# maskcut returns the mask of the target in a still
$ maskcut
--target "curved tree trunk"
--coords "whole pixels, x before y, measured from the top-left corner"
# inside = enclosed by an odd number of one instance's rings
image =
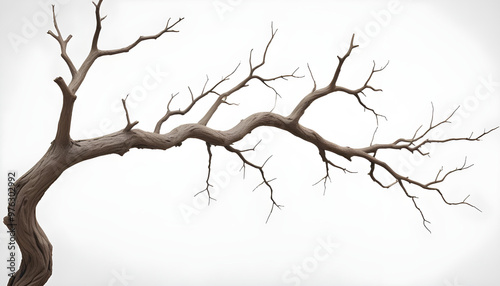
[[[36,207],[45,192],[60,175],[70,164],[64,161],[65,155],[64,149],[56,148],[52,145],[45,155],[38,161],[36,165],[18,180],[15,185],[16,195],[13,217],[5,217],[4,222],[10,230],[14,232],[20,250],[22,255],[22,260],[18,271],[11,278],[8,283],[9,286],[25,286],[29,285],[33,286],[44,285],[50,277],[52,273],[52,246],[43,230],[36,220]]]
[[[499,127],[493,128],[477,136],[437,139],[431,139],[430,131],[449,121],[456,110],[447,118],[437,123],[433,123],[434,112],[428,129],[421,131],[419,127],[412,138],[401,138],[391,143],[373,144],[374,133],[369,146],[362,148],[354,148],[339,145],[327,140],[315,131],[300,124],[299,121],[311,104],[322,97],[338,92],[342,92],[354,97],[364,109],[373,112],[378,123],[378,117],[384,117],[365,104],[359,95],[368,90],[380,91],[369,84],[374,73],[382,71],[385,67],[376,69],[374,64],[365,84],[356,89],[350,89],[337,84],[342,67],[352,50],[359,46],[354,44],[354,34],[351,40],[349,49],[343,57],[338,56],[339,61],[332,80],[327,86],[318,89],[310,68],[309,70],[314,85],[312,91],[303,97],[290,115],[284,116],[270,112],[255,113],[243,119],[232,128],[224,131],[212,129],[206,125],[222,103],[227,103],[227,97],[247,86],[251,80],[259,81],[279,95],[269,83],[279,79],[297,78],[295,72],[274,77],[265,78],[257,74],[257,70],[265,64],[267,51],[276,33],[275,28],[271,29],[271,37],[264,51],[261,62],[255,66],[250,55],[249,59],[250,71],[247,77],[225,92],[219,92],[218,87],[236,72],[237,68],[210,88],[207,87],[208,77],[201,93],[196,98],[191,91],[191,102],[185,109],[170,110],[170,105],[175,95],[168,102],[166,114],[159,120],[153,133],[134,128],[138,121],[131,123],[126,105],[126,98],[122,100],[127,123],[123,130],[95,138],[73,141],[70,136],[72,113],[77,91],[94,61],[100,57],[114,55],[128,52],[142,41],[156,39],[166,33],[178,31],[171,29],[184,19],[180,18],[172,25],[169,18],[165,27],[158,34],[147,36],[140,36],[136,41],[125,47],[111,50],[102,50],[97,47],[101,28],[101,22],[105,17],[100,16],[100,8],[103,0],[99,0],[95,5],[96,26],[90,52],[78,70],[66,52],[66,47],[72,36],[63,37],[58,27],[53,5],[53,22],[57,33],[47,31],[60,45],[62,57],[68,66],[72,76],[69,86],[60,76],[54,80],[62,91],[63,103],[55,139],[44,156],[24,175],[15,184],[15,204],[13,212],[9,208],[9,216],[4,218],[4,222],[13,233],[21,251],[22,259],[19,269],[9,281],[9,286],[40,286],[46,284],[52,273],[52,246],[36,219],[36,208],[38,203],[48,189],[67,168],[80,162],[101,156],[112,154],[123,155],[132,148],[160,149],[164,150],[181,145],[184,140],[191,138],[207,142],[209,157],[209,168],[206,190],[211,200],[209,190],[211,146],[221,146],[241,159],[243,163],[258,170],[269,190],[272,203],[270,215],[275,207],[280,207],[273,198],[273,190],[264,174],[263,168],[267,160],[260,166],[248,161],[242,152],[256,149],[238,150],[230,145],[240,140],[256,128],[264,126],[276,127],[312,144],[318,148],[320,157],[325,166],[326,174],[320,181],[324,181],[326,187],[330,167],[337,168],[345,172],[351,172],[345,168],[335,164],[326,156],[327,151],[339,157],[350,161],[354,157],[362,158],[370,164],[370,170],[368,174],[373,181],[385,189],[398,184],[420,213],[425,227],[428,222],[416,202],[416,197],[408,192],[405,185],[410,184],[415,185],[423,189],[437,192],[446,204],[474,206],[464,200],[460,202],[448,202],[436,184],[442,183],[449,174],[469,168],[466,164],[442,175],[440,170],[433,181],[423,183],[397,173],[391,166],[377,155],[378,150],[387,150],[417,152],[422,155],[428,155],[423,149],[423,145],[456,141],[477,141]],[[163,123],[172,116],[186,114],[197,102],[211,94],[219,95],[200,122],[180,125],[167,133],[161,134],[160,130]],[[375,167],[384,169],[393,177],[394,183],[385,186],[374,173]]]

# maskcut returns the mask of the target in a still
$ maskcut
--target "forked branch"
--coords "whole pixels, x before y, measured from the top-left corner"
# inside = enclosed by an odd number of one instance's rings
[[[59,77],[54,80],[58,85],[62,91],[64,100],[56,136],[55,143],[60,146],[66,146],[71,142],[70,133],[73,105],[76,98],[76,93],[86,76],[89,70],[97,58],[107,55],[113,55],[129,51],[143,41],[151,39],[155,39],[168,32],[178,32],[172,28],[176,25],[184,18],[179,18],[175,23],[171,24],[169,19],[164,29],[152,36],[141,36],[133,43],[126,47],[113,50],[101,50],[97,47],[102,26],[102,21],[107,17],[101,17],[101,6],[104,0],[100,0],[96,3],[92,2],[95,7],[96,26],[91,45],[91,48],[89,53],[79,69],[77,69],[70,58],[67,53],[67,45],[72,36],[71,34],[64,40],[58,24],[55,13],[55,6],[52,4],[52,10],[53,22],[56,33],[49,30],[47,33],[53,37],[59,44],[61,51],[61,56],[66,63],[71,73],[72,77],[70,84],[66,84],[63,78]],[[139,122],[130,123],[127,109],[125,104],[125,100],[122,100],[127,118],[127,125],[124,130],[128,131]]]
[[[140,42],[152,39],[157,39],[165,33],[172,32],[179,32],[176,30],[172,30],[172,28],[185,18],[180,18],[172,24],[170,24],[170,18],[168,19],[164,29],[163,29],[156,34],[147,36],[139,36],[137,40],[125,47],[109,50],[100,50],[98,47],[98,43],[100,34],[102,27],[102,22],[107,16],[101,17],[100,11],[103,0],[99,0],[97,4],[93,2],[95,9],[96,27],[93,38],[91,47],[91,51],[97,52],[97,56],[113,55],[128,52],[133,48],[139,44]]]
[[[337,159],[345,159],[347,164],[354,158],[361,158],[370,165],[369,177],[384,189],[398,184],[419,212],[426,229],[429,222],[417,202],[417,198],[409,188],[410,184],[422,190],[436,192],[447,205],[465,205],[478,209],[467,201],[469,195],[461,201],[455,202],[448,201],[437,186],[453,174],[466,170],[471,167],[466,160],[461,166],[444,173],[442,167],[432,181],[423,183],[398,173],[389,163],[381,159],[378,150],[385,150],[417,152],[422,155],[429,155],[421,148],[427,144],[442,143],[457,141],[478,141],[499,127],[485,130],[478,136],[442,138],[432,138],[431,131],[447,123],[454,113],[434,125],[434,107],[429,127],[421,133],[419,126],[411,138],[401,138],[386,144],[374,144],[374,135],[368,147],[354,148],[339,145],[324,138],[315,131],[300,124],[299,121],[309,106],[322,97],[339,91],[354,96],[360,105],[374,114],[378,124],[378,117],[383,117],[363,102],[360,97],[366,90],[379,91],[369,83],[375,73],[383,70],[385,66],[377,69],[374,62],[371,72],[362,86],[356,89],[345,88],[338,84],[342,68],[353,49],[357,47],[354,43],[354,34],[351,40],[349,49],[343,57],[338,57],[338,64],[329,83],[323,88],[317,89],[316,82],[309,67],[314,86],[311,92],[302,98],[290,115],[284,116],[270,112],[255,113],[241,120],[229,130],[217,130],[206,126],[221,104],[228,103],[227,98],[247,85],[254,78],[275,92],[275,101],[280,95],[270,83],[278,79],[298,78],[295,71],[289,74],[271,77],[265,77],[256,73],[266,62],[266,56],[277,31],[271,26],[271,37],[266,46],[260,62],[254,66],[251,50],[249,60],[249,73],[245,78],[226,92],[217,91],[221,83],[227,80],[235,73],[236,69],[207,90],[208,77],[200,94],[195,97],[190,87],[191,102],[185,109],[173,110],[170,107],[175,97],[173,94],[167,105],[167,113],[157,122],[154,132],[144,131],[134,127],[138,121],[131,123],[126,104],[126,97],[122,102],[127,122],[124,129],[101,137],[73,141],[70,136],[71,117],[77,91],[95,60],[101,56],[118,54],[128,52],[141,42],[151,39],[156,39],[167,32],[177,32],[174,28],[183,18],[172,24],[168,20],[165,27],[155,35],[139,37],[136,41],[125,47],[111,50],[99,50],[98,45],[103,20],[100,11],[103,0],[99,0],[95,5],[96,26],[89,54],[77,70],[66,52],[71,35],[64,39],[58,26],[53,6],[53,20],[56,33],[48,32],[59,44],[62,58],[68,66],[72,75],[72,80],[68,85],[61,76],[54,80],[61,90],[63,97],[63,105],[54,142],[39,162],[16,182],[16,202],[15,207],[16,237],[23,256],[23,260],[17,273],[11,277],[9,285],[42,285],[50,278],[52,267],[52,247],[36,219],[36,206],[46,191],[66,169],[80,162],[109,154],[123,155],[132,148],[160,149],[164,150],[180,145],[186,140],[191,138],[206,141],[208,156],[208,171],[205,189],[199,193],[207,192],[209,204],[212,199],[210,192],[210,179],[212,163],[212,146],[222,146],[228,151],[237,155],[243,163],[243,172],[247,165],[259,171],[263,181],[256,187],[265,185],[269,190],[272,205],[266,222],[275,208],[282,208],[276,201],[271,183],[275,179],[268,179],[263,169],[270,157],[260,166],[249,161],[242,153],[256,149],[238,150],[230,145],[239,141],[255,129],[264,126],[281,129],[318,148],[322,160],[325,165],[326,174],[319,182],[323,181],[325,188],[329,175],[329,168],[333,167],[346,172],[352,172],[345,168],[335,164],[326,156],[328,152]],[[203,98],[207,97],[211,94],[217,95],[215,101],[198,123],[183,124],[164,134],[160,134],[161,125],[172,116],[186,114]],[[375,169],[383,169],[392,176],[393,183],[384,184],[377,177]],[[13,227],[6,219],[7,226]]]
[[[130,121],[128,110],[126,106],[126,101],[128,97],[128,93],[125,99],[122,99],[122,104],[125,111],[127,123],[126,127],[124,129],[125,133],[126,132],[130,131],[133,127],[139,123],[138,121],[134,121],[132,124]]]
[[[481,138],[499,128],[498,126],[484,131],[479,135],[473,137],[473,133],[466,137],[453,137],[442,139],[425,138],[430,132],[447,123],[451,123],[450,119],[451,119],[458,109],[458,107],[446,118],[434,124],[434,108],[432,105],[432,113],[429,127],[419,135],[419,132],[422,126],[418,127],[411,138],[400,138],[391,143],[377,144],[371,144],[370,146],[360,149],[364,152],[369,153],[374,153],[380,150],[406,150],[412,152],[410,153],[416,152],[424,156],[429,154],[422,149],[422,146],[433,143],[444,143],[454,141],[480,141]]]
[[[140,43],[147,40],[153,40],[157,39],[161,36],[166,33],[175,33],[179,31],[175,30],[171,29],[178,24],[178,23],[184,19],[185,18],[180,18],[172,24],[170,24],[170,19],[168,19],[165,28],[156,34],[147,36],[139,36],[138,39],[129,45],[125,47],[116,49],[108,50],[99,50],[98,55],[100,56],[115,55],[117,54],[129,52],[129,51]]]
[[[354,42],[355,35],[353,34],[351,38],[350,45],[347,52],[346,53],[343,57],[337,56],[339,62],[338,63],[333,77],[329,85],[331,88],[335,88],[337,86],[337,82],[341,72],[342,67],[346,59],[350,56],[353,49],[359,47],[359,45],[355,45]]]
[[[317,89],[316,82],[308,64],[308,68],[314,84],[312,91],[302,99],[289,116],[293,121],[298,123],[301,118],[312,103],[325,96],[337,92],[344,92],[353,95],[361,106],[366,110],[368,110],[375,115],[376,122],[378,126],[378,118],[381,117],[387,119],[385,116],[378,113],[373,109],[367,106],[360,97],[360,94],[365,95],[364,92],[367,89],[377,92],[383,90],[377,89],[370,85],[369,83],[374,73],[380,72],[385,69],[388,63],[384,66],[377,69],[374,61],[373,66],[371,71],[363,86],[356,89],[351,89],[338,85],[339,77],[343,66],[346,60],[351,54],[352,50],[359,46],[354,44],[354,36],[353,34],[350,44],[349,49],[343,57],[338,56],[338,63],[331,82],[326,86],[320,89]]]
[[[239,66],[239,63],[234,70],[229,74],[213,85],[210,89],[205,91],[207,85],[209,81],[208,75],[203,88],[200,94],[195,98],[192,91],[190,87],[188,87],[191,97],[191,103],[183,110],[178,109],[178,110],[170,110],[170,105],[173,100],[177,94],[172,95],[167,105],[167,112],[157,123],[154,130],[155,133],[160,133],[161,128],[162,124],[168,120],[171,116],[178,115],[184,115],[189,112],[196,103],[203,98],[212,93],[221,96],[215,90],[219,85],[226,81],[230,79],[231,76],[235,73]]]
[[[268,188],[270,192],[270,199],[272,204],[270,211],[266,220],[266,224],[268,222],[271,215],[275,207],[281,210],[282,205],[277,204],[274,197],[274,191],[270,183],[276,179],[276,178],[271,179],[267,179],[265,175],[264,168],[265,165],[269,160],[272,156],[268,157],[263,164],[259,166],[253,163],[246,159],[242,153],[249,150],[239,150],[229,145],[224,146],[228,151],[236,154],[240,158],[243,163],[242,169],[244,170],[246,165],[248,165],[255,169],[259,171],[263,181],[254,188],[255,191],[260,186],[265,184]],[[255,146],[254,148],[251,150],[255,150]]]
[[[320,148],[319,151],[321,158],[325,165],[326,175],[320,179],[320,180],[313,184],[313,186],[317,185],[318,183],[323,182],[324,188],[323,194],[324,196],[326,192],[326,188],[327,180],[331,181],[330,175],[329,172],[329,166],[342,170],[345,173],[356,173],[358,172],[351,171],[344,167],[339,166],[333,163],[327,158],[325,150]]]
[[[249,64],[250,70],[248,75],[240,82],[228,91],[221,93],[207,112],[198,123],[203,125],[207,125],[209,121],[218,109],[221,104],[225,103],[227,98],[234,93],[239,90],[247,86],[249,81],[256,79],[275,92],[275,103],[276,105],[276,100],[280,95],[275,89],[267,83],[275,80],[282,79],[286,80],[289,78],[300,78],[301,76],[294,75],[298,69],[298,68],[294,70],[291,74],[287,74],[269,78],[265,78],[254,73],[265,64],[268,50],[276,34],[277,30],[276,31],[271,23],[271,35],[270,39],[267,44],[263,53],[261,62],[254,67],[252,61],[252,56],[253,48],[250,52],[249,60]]]
[[[53,23],[57,33],[57,35],[53,32],[50,29],[47,33],[57,40],[60,46],[61,52],[61,56],[66,63],[69,69],[72,76],[73,77],[75,76],[77,72],[76,68],[67,53],[67,45],[70,40],[72,37],[71,33],[66,39],[63,39],[62,35],[58,26],[55,13],[55,7],[56,6],[52,5],[52,9]]]

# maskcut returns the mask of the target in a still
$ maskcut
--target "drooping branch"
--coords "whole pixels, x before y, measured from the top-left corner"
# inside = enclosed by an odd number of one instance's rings
[[[210,205],[211,200],[214,200],[215,201],[216,199],[212,197],[210,191],[210,187],[214,187],[210,184],[211,166],[212,158],[211,145],[210,143],[206,143],[208,156],[208,169],[206,183],[206,188],[201,191],[195,194],[195,196],[196,196],[204,192],[206,192],[208,197],[208,205]]]
[[[464,200],[457,202],[451,202],[446,199],[444,195],[440,189],[435,187],[430,186],[436,184],[443,182],[446,177],[450,174],[459,171],[465,170],[471,167],[472,165],[466,165],[466,159],[462,167],[456,168],[448,172],[439,180],[439,174],[441,173],[442,169],[438,172],[434,180],[428,183],[423,183],[409,178],[397,173],[386,163],[374,158],[372,156],[373,160],[368,159],[371,163],[370,171],[369,174],[372,180],[384,188],[389,188],[397,183],[402,189],[407,197],[409,197],[412,201],[417,210],[420,212],[423,222],[424,227],[430,232],[430,230],[425,223],[430,223],[425,217],[422,211],[416,202],[417,197],[409,193],[404,183],[411,184],[415,185],[425,190],[429,190],[437,192],[443,201],[448,205],[467,205],[476,209],[480,212],[480,209],[466,201],[470,194]],[[383,184],[374,176],[374,172],[375,164],[383,168],[391,174],[396,181],[388,185]]]
[[[372,77],[374,73],[379,72],[385,69],[389,63],[387,61],[386,65],[378,69],[376,69],[376,65],[374,60],[373,62],[373,66],[370,74],[363,86],[357,89],[353,90],[339,86],[334,87],[334,91],[339,91],[354,95],[360,105],[366,110],[368,110],[374,114],[376,121],[378,127],[378,118],[381,117],[387,120],[385,116],[378,113],[373,109],[367,106],[362,100],[360,96],[360,94],[364,95],[365,97],[364,91],[365,89],[369,89],[376,92],[381,91],[383,90],[381,89],[377,89],[368,84],[370,83],[369,82]]]
[[[201,124],[184,124],[165,134],[160,134],[134,129],[127,133],[119,132],[95,139],[78,141],[79,145],[79,160],[85,160],[106,154],[115,153],[122,155],[132,148],[167,149],[178,145],[188,138],[196,138],[215,146],[224,146],[227,150],[242,156],[241,152],[230,146],[233,142],[237,142],[257,127],[266,126],[275,127],[286,131],[297,137],[314,145],[320,150],[327,151],[350,162],[354,156],[367,160],[373,170],[376,165],[386,170],[399,184],[404,192],[416,206],[415,196],[410,195],[404,183],[414,185],[423,189],[435,191],[439,194],[445,203],[449,205],[465,205],[474,206],[465,201],[457,202],[450,202],[446,200],[443,193],[433,185],[443,181],[439,179],[428,183],[423,183],[397,173],[389,164],[364,151],[364,148],[357,148],[343,147],[325,139],[313,130],[307,128],[287,117],[269,112],[261,112],[249,116],[241,121],[231,129],[224,131],[215,130]],[[256,168],[263,167],[252,163],[245,159],[240,157],[248,165]],[[374,180],[386,189],[392,185],[386,186]],[[92,146],[100,146],[98,151]],[[424,223],[428,222],[424,217]],[[263,180],[269,183],[270,180]],[[421,211],[418,205],[417,209]]]
[[[323,162],[324,162],[325,166],[326,173],[325,176],[315,183],[312,185],[314,186],[323,181],[324,189],[323,195],[325,195],[326,191],[326,186],[327,180],[331,181],[330,175],[329,172],[329,166],[342,170],[345,173],[356,173],[356,172],[348,170],[347,168],[339,166],[333,163],[327,158],[326,153],[324,149],[319,149],[319,153]]]
[[[228,151],[236,154],[242,160],[243,164],[242,168],[244,169],[246,164],[258,170],[259,171],[263,181],[253,189],[255,190],[262,185],[265,184],[268,188],[270,192],[270,199],[272,203],[270,211],[266,220],[266,224],[268,222],[271,215],[275,207],[281,210],[282,205],[277,204],[274,198],[274,191],[270,183],[276,179],[276,178],[271,179],[267,179],[265,175],[264,168],[265,165],[272,156],[268,157],[263,164],[259,166],[247,160],[242,153],[249,150],[239,150],[229,145],[228,146],[224,146]]]

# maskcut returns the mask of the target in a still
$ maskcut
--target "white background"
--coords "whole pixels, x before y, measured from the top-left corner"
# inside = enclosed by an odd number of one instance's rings
[[[54,274],[46,285],[298,285],[409,285],[498,285],[500,260],[500,176],[500,132],[494,132],[479,142],[461,142],[435,146],[429,159],[398,152],[379,154],[399,171],[424,182],[431,181],[441,166],[448,170],[461,166],[466,155],[473,168],[449,177],[441,187],[449,201],[460,201],[470,194],[468,201],[482,209],[482,213],[466,206],[446,206],[436,193],[409,187],[427,217],[432,234],[427,233],[418,212],[400,188],[382,189],[366,175],[370,165],[358,159],[351,163],[331,155],[333,161],[359,173],[346,175],[334,169],[324,197],[322,184],[311,186],[325,174],[317,149],[284,132],[261,127],[234,146],[246,148],[263,139],[252,160],[259,164],[273,154],[265,169],[276,192],[276,201],[286,207],[273,213],[269,222],[265,223],[271,205],[266,188],[252,189],[261,182],[257,172],[247,167],[245,180],[236,172],[240,165],[238,158],[219,147],[213,148],[212,181],[216,201],[206,208],[206,195],[192,196],[204,188],[208,163],[205,143],[190,139],[180,147],[165,151],[133,150],[122,157],[111,155],[81,163],[66,171],[45,194],[37,209],[38,220],[54,246]],[[183,108],[189,101],[188,85],[199,94],[207,74],[213,84],[241,62],[240,70],[218,91],[224,91],[247,75],[249,50],[254,47],[254,64],[258,61],[269,38],[271,21],[279,29],[261,74],[268,77],[291,72],[297,67],[304,78],[272,83],[282,95],[274,111],[286,115],[313,86],[306,64],[310,65],[320,88],[330,81],[337,62],[336,57],[344,52],[353,32],[360,47],[346,63],[338,83],[355,89],[365,81],[374,59],[379,66],[391,61],[386,70],[374,76],[372,83],[385,91],[380,93],[367,92],[366,103],[390,120],[382,120],[374,142],[390,142],[400,137],[411,137],[420,124],[428,125],[433,101],[436,119],[444,119],[456,106],[462,106],[451,124],[443,126],[440,137],[467,136],[500,125],[499,23],[497,1],[395,1],[268,1],[104,1],[101,13],[106,16],[99,46],[104,49],[126,46],[140,35],[154,34],[162,28],[168,18],[186,17],[176,28],[181,32],[165,35],[156,41],[145,42],[129,53],[97,60],[77,94],[71,136],[78,140],[120,130],[126,125],[120,101],[129,92],[129,110],[132,120],[140,120],[138,128],[151,131],[165,111],[170,94],[180,92],[172,107]],[[6,171],[26,172],[46,151],[55,134],[62,98],[53,78],[60,76],[70,80],[56,41],[45,32],[52,27],[45,1],[11,1],[3,4],[1,15],[0,117],[2,200],[6,201]],[[357,147],[368,146],[376,124],[373,116],[346,94],[333,94],[311,105],[301,122],[335,143]],[[77,67],[89,51],[94,25],[93,5],[88,1],[58,2],[56,9],[60,28],[64,35],[73,34],[67,50]],[[228,99],[240,106],[222,106],[208,126],[218,129],[228,129],[250,113],[272,109],[275,93],[253,81],[250,86]],[[179,124],[198,121],[215,97],[201,101],[189,116],[175,118],[163,125],[163,133]],[[319,241],[334,241],[338,246],[321,261],[314,254],[323,244]],[[7,258],[5,226],[1,235],[3,257]],[[295,266],[302,266],[302,278],[291,273]],[[2,267],[0,283],[6,283],[6,269]],[[151,79],[151,71],[160,72],[156,82]],[[144,80],[155,86],[145,89]]]

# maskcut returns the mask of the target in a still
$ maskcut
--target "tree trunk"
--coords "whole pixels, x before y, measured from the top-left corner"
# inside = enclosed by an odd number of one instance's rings
[[[12,217],[5,217],[4,222],[15,234],[16,240],[22,255],[22,260],[18,271],[9,279],[8,286],[33,286],[44,285],[48,280],[52,273],[52,246],[43,230],[36,220],[36,207],[45,192],[60,175],[67,168],[72,165],[65,161],[67,148],[56,148],[53,144],[47,152],[37,163],[37,164],[18,180],[15,185],[16,194],[14,212]]]

